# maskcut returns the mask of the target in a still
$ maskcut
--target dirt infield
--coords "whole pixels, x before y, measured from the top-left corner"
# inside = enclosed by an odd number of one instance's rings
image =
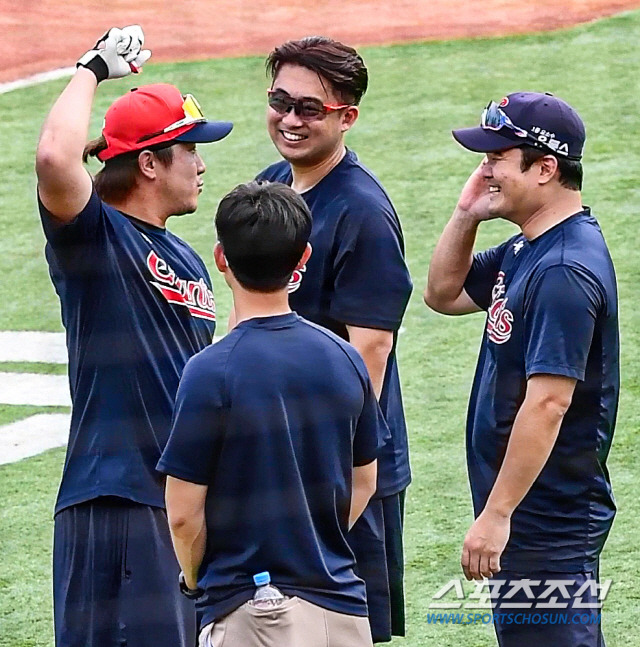
[[[640,0],[493,0],[484,4],[466,0],[263,0],[187,0],[177,3],[166,0],[110,0],[79,0],[66,4],[59,0],[0,0],[0,82],[9,81],[72,64],[104,30],[112,26],[139,23],[144,27],[148,45],[153,51],[155,62],[248,54],[265,54],[275,45],[287,39],[312,34],[321,34],[344,40],[354,45],[393,43],[411,40],[459,38],[550,30],[602,17],[640,6]]]

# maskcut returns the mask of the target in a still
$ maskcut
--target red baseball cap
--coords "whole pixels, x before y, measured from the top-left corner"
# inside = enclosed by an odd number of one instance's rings
[[[153,84],[131,89],[130,92],[116,100],[107,111],[102,132],[108,147],[96,156],[103,162],[122,154],[145,149],[155,145],[170,141],[205,143],[217,141],[227,136],[233,128],[233,124],[229,122],[216,122],[206,120],[199,105],[193,96],[189,94],[183,96],[175,86],[168,84]]]

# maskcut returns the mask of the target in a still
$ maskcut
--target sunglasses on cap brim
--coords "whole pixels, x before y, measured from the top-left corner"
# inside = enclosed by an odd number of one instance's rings
[[[527,141],[537,148],[546,149],[553,153],[568,159],[578,161],[580,157],[571,156],[561,148],[568,146],[565,143],[562,147],[560,142],[554,139],[550,141],[543,141],[528,131],[514,124],[513,122],[497,103],[491,100],[482,113],[481,118],[481,127],[486,130],[498,131],[503,128],[507,128],[517,136]]]
[[[490,101],[482,113],[481,118],[481,127],[487,130],[498,131],[503,128],[508,128],[519,137],[524,138],[534,138],[528,131],[515,125],[505,112],[494,101]]]
[[[194,96],[189,93],[183,96],[184,101],[182,106],[184,117],[158,131],[140,137],[136,142],[139,143],[149,140],[187,125],[200,123],[204,123],[206,119],[200,106]]]

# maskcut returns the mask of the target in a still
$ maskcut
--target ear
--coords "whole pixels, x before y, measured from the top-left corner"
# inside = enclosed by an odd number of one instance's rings
[[[214,260],[217,268],[220,272],[224,274],[228,269],[228,264],[221,243],[217,242],[214,247]]]
[[[556,157],[552,155],[546,155],[539,159],[537,163],[539,164],[539,173],[538,184],[546,184],[555,177],[558,167],[558,161]]]
[[[298,264],[295,269],[298,270],[302,268],[308,261],[312,253],[312,248],[310,243],[306,243],[306,247],[300,260]]]
[[[156,175],[156,167],[157,161],[153,153],[148,150],[142,150],[138,156],[138,166],[142,175],[151,179],[155,179]]]
[[[350,106],[344,110],[341,121],[341,130],[343,133],[349,130],[355,123],[359,115],[359,108],[356,106]]]

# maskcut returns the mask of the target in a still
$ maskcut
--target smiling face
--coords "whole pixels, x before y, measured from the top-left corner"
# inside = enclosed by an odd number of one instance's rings
[[[169,166],[158,165],[158,177],[161,182],[160,189],[167,206],[167,211],[173,215],[182,215],[194,212],[197,208],[198,196],[202,191],[203,181],[201,176],[206,170],[205,165],[196,148],[196,144],[180,142],[173,146],[173,159]]]
[[[487,153],[482,169],[483,176],[487,183],[489,194],[489,204],[488,211],[491,216],[504,218],[518,224],[524,221],[531,213],[535,212],[538,185],[538,178],[537,165],[535,164],[525,171],[521,170],[522,151],[516,147],[501,152]]]
[[[311,120],[304,120],[291,109],[283,115],[270,107],[267,108],[267,127],[272,140],[281,155],[295,167],[311,167],[316,166],[342,149],[344,133],[353,125],[358,115],[358,107],[350,106],[339,110],[330,112],[321,119]],[[298,65],[284,64],[278,71],[271,89],[284,92],[294,99],[306,98],[316,100],[329,105],[341,105],[345,102],[335,92],[330,83],[311,70]]]

